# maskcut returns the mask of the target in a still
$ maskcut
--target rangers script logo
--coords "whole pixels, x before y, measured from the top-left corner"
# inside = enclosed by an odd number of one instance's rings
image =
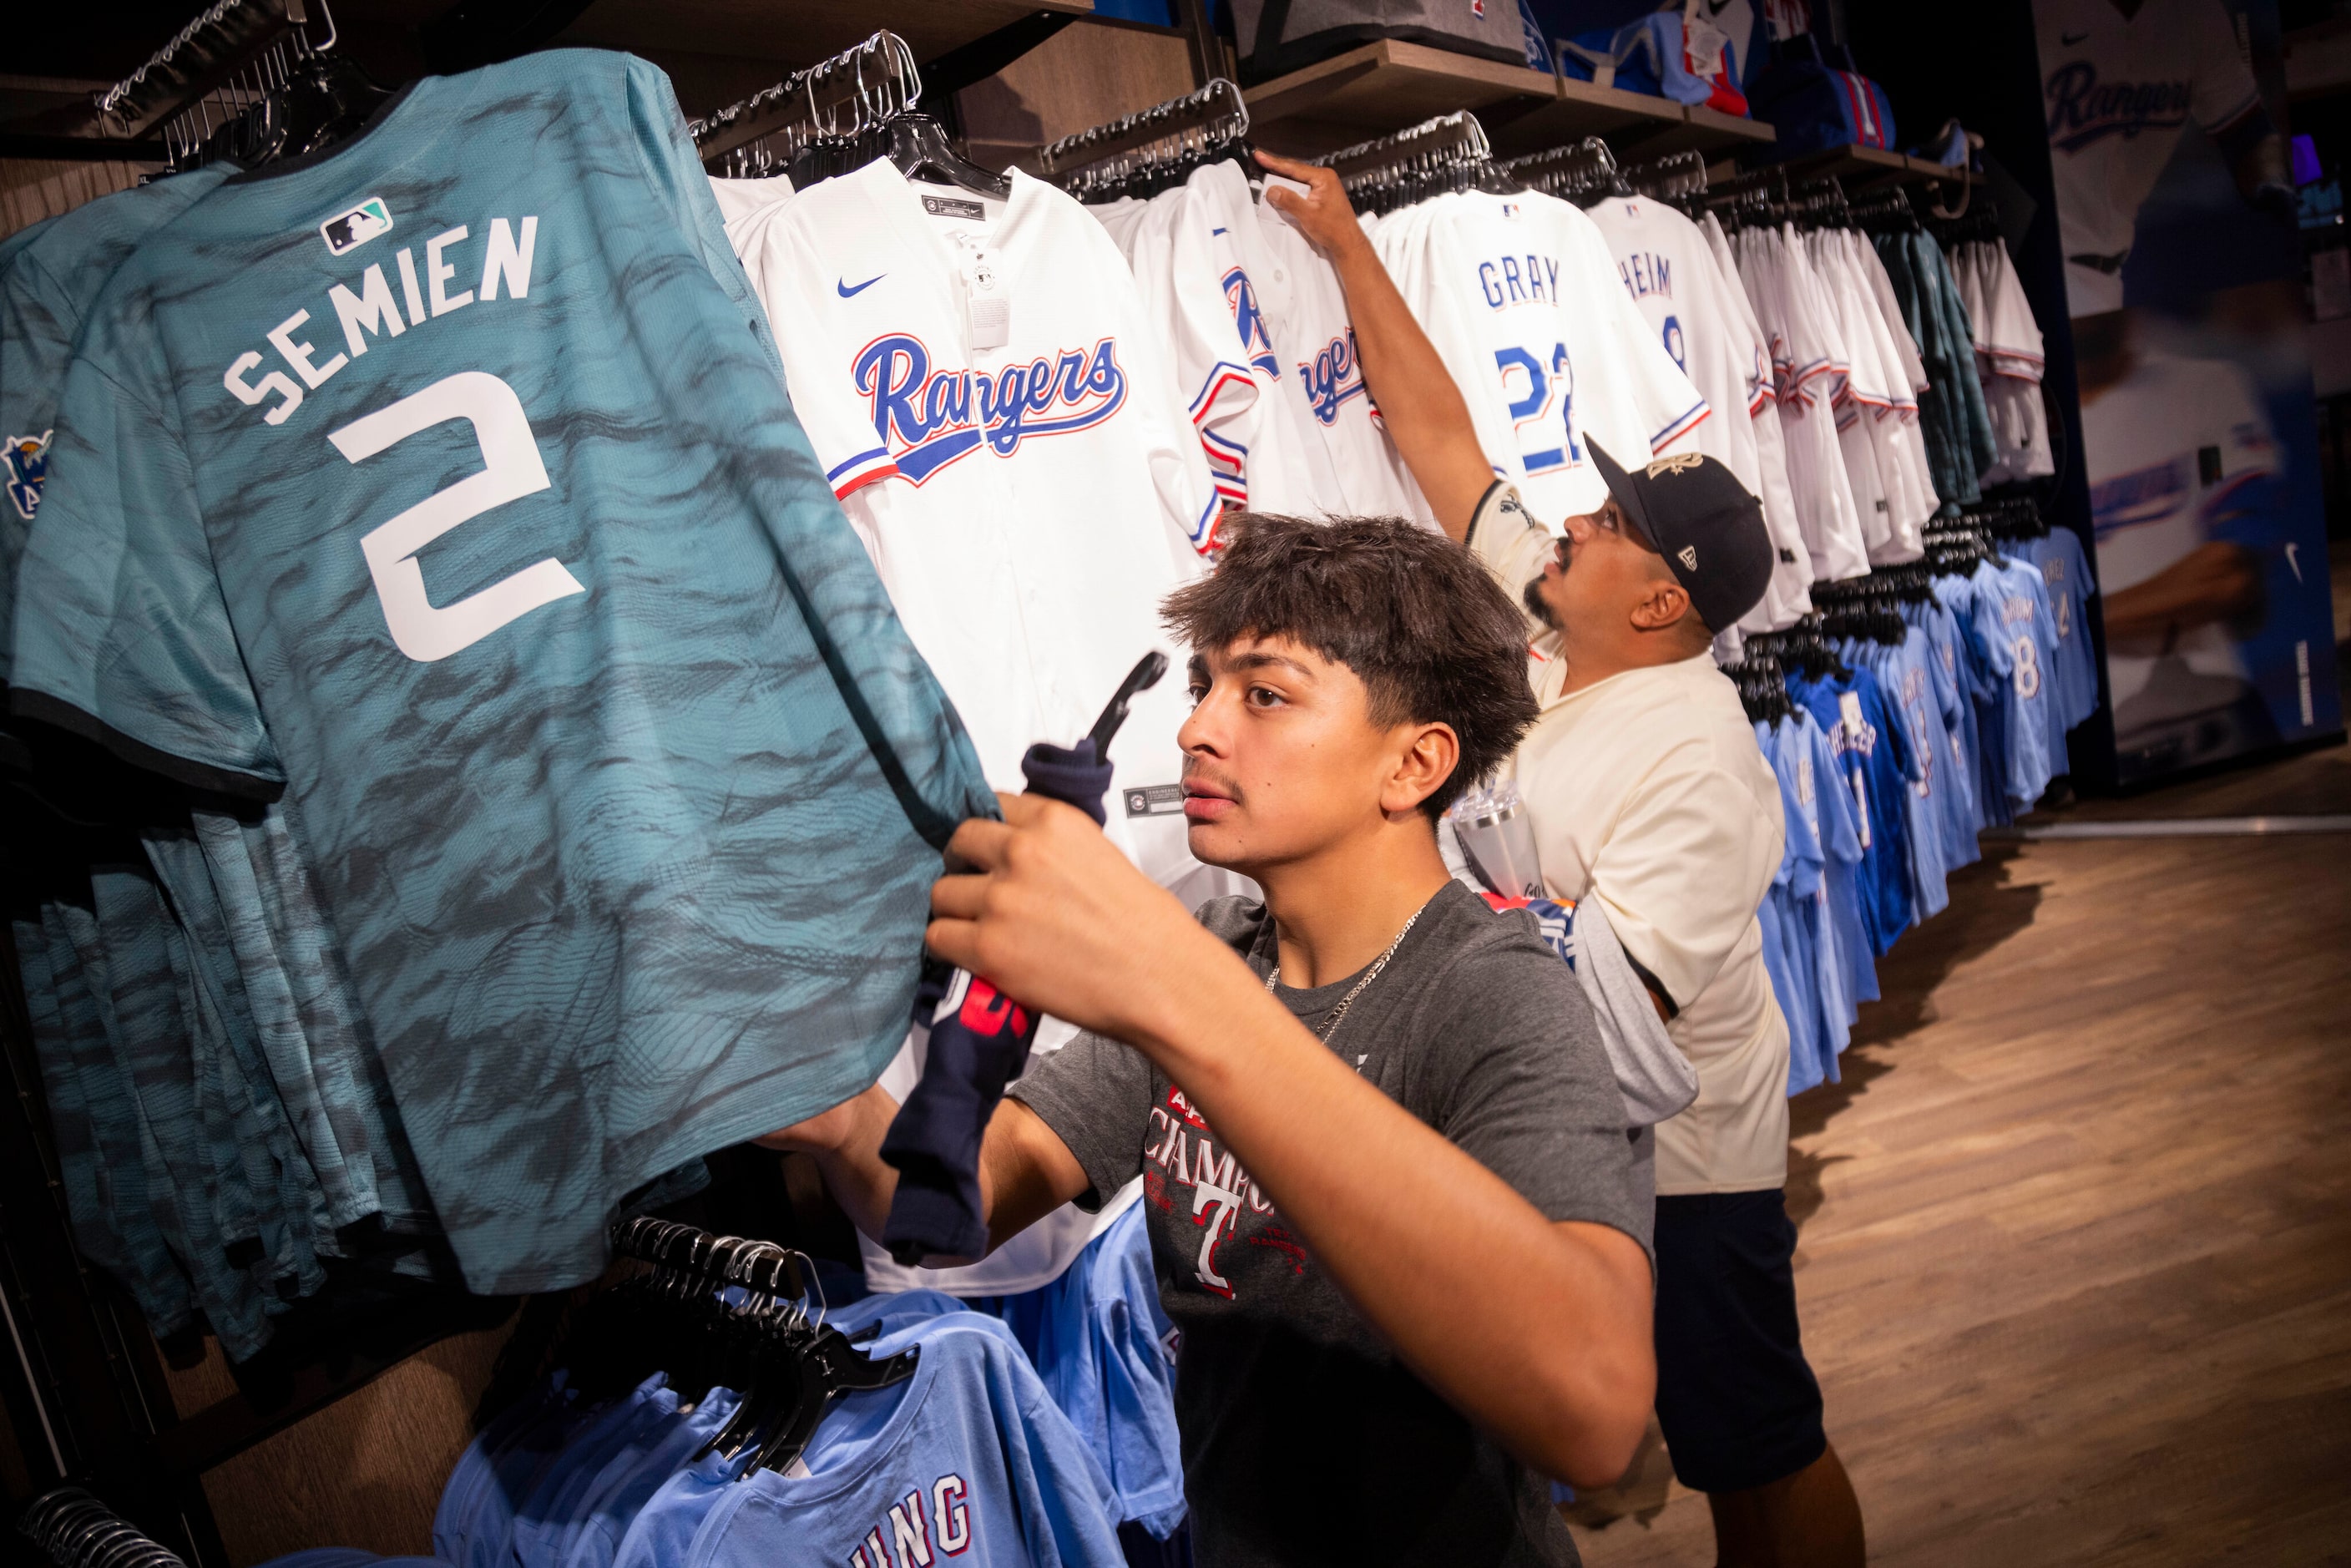
[[[873,426],[895,471],[918,486],[936,472],[984,445],[998,457],[1010,457],[1025,439],[1067,434],[1102,424],[1123,407],[1129,385],[1113,338],[1104,337],[1088,350],[1066,350],[989,373],[969,370],[933,371],[930,350],[911,333],[890,333],[872,340],[853,359],[852,380],[859,393],[870,401]]]

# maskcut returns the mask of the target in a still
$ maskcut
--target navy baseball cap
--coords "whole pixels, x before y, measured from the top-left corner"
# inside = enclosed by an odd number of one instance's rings
[[[1722,462],[1696,453],[1675,454],[1627,471],[1588,436],[1585,443],[1613,497],[1642,537],[1662,555],[1708,629],[1719,632],[1734,624],[1763,598],[1776,559],[1760,504]]]

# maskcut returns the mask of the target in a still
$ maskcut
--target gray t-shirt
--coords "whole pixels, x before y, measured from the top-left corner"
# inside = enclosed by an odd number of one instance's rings
[[[1050,1124],[1086,1169],[1096,1205],[1140,1172],[1162,1301],[1180,1333],[1176,1396],[1196,1558],[1203,1568],[1306,1563],[1574,1564],[1577,1552],[1551,1504],[1551,1491],[1399,1363],[1173,1083],[1130,1047],[1087,1032],[1034,1066],[1010,1091]],[[1605,1223],[1650,1246],[1654,1200],[1647,1152],[1628,1140],[1620,1097],[1581,988],[1522,910],[1499,914],[1451,882],[1425,908],[1384,972],[1357,999],[1327,1043],[1384,1092],[1505,1180],[1551,1219]],[[1275,963],[1273,924],[1260,904],[1232,897],[1204,905],[1198,918],[1265,976]],[[1359,975],[1326,986],[1276,993],[1317,1036]],[[1384,1186],[1413,1182],[1416,1173],[1366,1166],[1360,1178]]]

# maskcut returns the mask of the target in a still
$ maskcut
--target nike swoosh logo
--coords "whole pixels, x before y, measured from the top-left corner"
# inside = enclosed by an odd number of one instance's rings
[[[2089,35],[2086,31],[2079,34],[2061,34],[2061,41],[2064,46],[2069,47],[2076,45],[2087,38]]]
[[[887,274],[882,274],[854,286],[848,285],[844,279],[837,281],[836,287],[840,297],[845,298],[852,298],[880,280]]]
[[[2297,558],[2298,545],[2293,542],[2287,542],[2283,548],[2286,558],[2298,583],[2302,582],[2303,579]]]

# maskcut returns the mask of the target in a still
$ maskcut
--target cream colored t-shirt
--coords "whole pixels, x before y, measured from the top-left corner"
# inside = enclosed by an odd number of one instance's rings
[[[1785,828],[1781,792],[1732,685],[1708,656],[1621,674],[1566,695],[1555,636],[1538,637],[1531,673],[1541,714],[1510,767],[1530,818],[1547,889],[1559,899],[1601,898],[1625,949],[1679,1009],[1667,1030],[1699,1076],[1698,1100],[1657,1128],[1656,1189],[1661,1196],[1778,1188],[1786,1182],[1788,1031],[1768,978],[1757,910],[1782,862]],[[1468,542],[1516,602],[1556,543],[1499,484],[1480,506]]]

